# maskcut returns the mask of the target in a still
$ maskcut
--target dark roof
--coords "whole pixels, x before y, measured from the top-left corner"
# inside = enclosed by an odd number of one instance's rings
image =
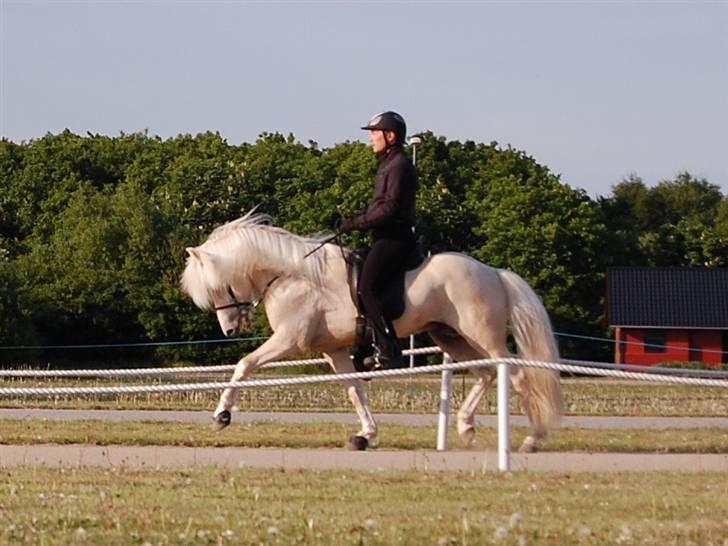
[[[626,267],[609,269],[607,273],[607,319],[610,326],[709,328],[728,329],[728,268],[666,268]]]

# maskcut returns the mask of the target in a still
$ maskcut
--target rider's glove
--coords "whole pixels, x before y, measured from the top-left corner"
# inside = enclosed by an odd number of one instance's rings
[[[350,232],[355,229],[355,226],[353,218],[341,218],[337,223],[336,227],[338,232],[342,233],[346,233]]]

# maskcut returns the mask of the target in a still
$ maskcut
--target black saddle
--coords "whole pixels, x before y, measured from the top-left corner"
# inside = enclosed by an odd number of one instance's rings
[[[405,307],[404,297],[405,281],[405,276],[407,272],[420,266],[425,258],[420,244],[416,243],[412,248],[404,260],[402,268],[394,277],[393,281],[383,288],[377,295],[382,305],[382,313],[385,319],[392,321],[398,318],[404,313]],[[348,253],[346,258],[348,283],[350,288],[350,295],[357,309],[358,316],[364,316],[364,307],[358,295],[358,284],[362,269],[362,265],[370,251],[370,247],[362,247]]]

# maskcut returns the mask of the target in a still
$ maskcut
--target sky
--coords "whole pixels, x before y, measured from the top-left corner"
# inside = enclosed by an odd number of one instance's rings
[[[394,109],[406,118],[410,134],[428,130],[449,140],[492,142],[522,150],[561,177],[561,181],[594,197],[610,195],[612,186],[631,175],[640,176],[649,187],[685,171],[716,185],[728,196],[728,0],[705,2],[613,1],[525,2],[450,1],[446,2],[320,1],[64,1],[0,0],[0,136],[19,143],[68,129],[78,134],[97,133],[111,136],[142,131],[165,138],[208,131],[219,132],[231,145],[254,141],[263,132],[293,133],[300,142],[316,141],[324,148],[349,140],[367,141],[367,134],[358,128],[377,112]]]

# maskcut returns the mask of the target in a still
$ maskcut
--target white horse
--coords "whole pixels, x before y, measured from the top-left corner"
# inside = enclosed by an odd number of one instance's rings
[[[351,298],[342,248],[333,244],[326,244],[308,256],[322,242],[323,238],[304,238],[272,225],[270,216],[251,213],[239,219],[218,227],[201,246],[187,248],[188,258],[181,280],[182,287],[198,307],[214,311],[225,336],[235,335],[249,327],[255,297],[263,302],[273,334],[261,346],[238,362],[231,379],[235,382],[246,379],[259,367],[269,362],[310,351],[322,352],[337,373],[354,372],[348,349],[354,343],[356,310]],[[393,324],[399,338],[425,330],[439,346],[457,361],[513,356],[506,347],[508,318],[520,355],[526,358],[557,363],[559,356],[548,316],[539,298],[523,279],[512,272],[490,267],[460,253],[441,253],[427,258],[421,266],[407,273],[405,281],[405,312]],[[550,370],[513,366],[511,376],[514,390],[520,394],[531,428],[520,451],[536,451],[550,429],[559,423],[562,412],[562,397],[558,373]],[[485,391],[497,374],[494,366],[471,369],[478,379],[457,414],[458,433],[467,446],[472,442],[475,431],[475,410]],[[359,380],[348,380],[347,390],[361,423],[359,448],[378,444],[377,425],[370,411],[365,390]],[[219,430],[231,423],[230,410],[236,402],[238,389],[226,388],[213,415],[213,426]]]

